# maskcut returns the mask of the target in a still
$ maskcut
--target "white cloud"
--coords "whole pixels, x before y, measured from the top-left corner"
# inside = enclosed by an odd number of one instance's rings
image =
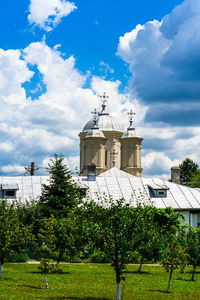
[[[4,166],[2,167],[1,170],[3,173],[9,173],[9,174],[11,173],[16,175],[21,174],[19,175],[24,175],[25,173],[25,167],[20,165],[18,165],[12,164],[14,165],[10,165]]]
[[[105,81],[97,77],[92,77],[91,88],[83,88],[88,77],[75,68],[75,60],[73,56],[64,59],[62,54],[55,48],[48,47],[44,42],[40,43],[31,43],[27,48],[22,51],[6,51],[2,50],[2,57],[6,57],[6,63],[2,64],[1,74],[7,81],[13,82],[8,88],[5,86],[1,88],[0,93],[1,108],[4,113],[0,115],[0,165],[7,167],[1,171],[10,170],[7,166],[29,165],[32,160],[38,165],[43,164],[43,160],[51,156],[55,153],[63,153],[66,157],[68,165],[72,168],[79,165],[78,159],[79,147],[79,141],[78,134],[82,129],[85,124],[90,118],[90,113],[94,107],[98,107],[100,100],[96,95],[102,94],[105,90],[112,97],[111,102],[112,107],[111,111],[115,111],[116,116],[124,115],[128,107],[132,105],[127,96],[119,93],[118,90],[120,82]],[[33,101],[31,98],[26,99],[26,93],[23,84],[25,81],[30,80],[34,73],[33,71],[29,71],[29,66],[36,68],[42,76],[39,77],[40,85],[45,85],[45,90],[42,95]],[[5,157],[5,151],[8,151]]]
[[[147,120],[173,124],[178,125],[185,125],[184,123],[195,125],[200,123],[199,119],[200,107],[199,103],[200,87],[200,73],[199,69],[200,57],[200,41],[199,37],[200,31],[200,2],[195,0],[185,0],[168,15],[164,16],[161,21],[155,20],[138,26],[130,32],[124,34],[120,39],[118,47],[118,55],[122,57],[124,61],[128,63],[133,76],[130,85],[131,93],[136,96],[146,104],[151,105],[151,109],[147,114]]]
[[[176,166],[180,164],[181,162],[181,161],[176,159],[174,160],[168,159],[170,158],[163,153],[161,152],[151,152],[142,158],[142,164],[143,168],[145,171],[146,175],[150,175],[151,176],[155,174],[160,175],[165,174],[169,174],[172,166]]]
[[[68,15],[72,12],[77,8],[75,4],[71,2],[64,0],[30,0],[29,12],[28,19],[30,23],[38,26],[43,29],[47,31],[51,31],[61,20],[64,17]]]

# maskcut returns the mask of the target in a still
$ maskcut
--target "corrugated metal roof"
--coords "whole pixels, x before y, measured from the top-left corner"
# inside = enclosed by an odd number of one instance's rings
[[[147,178],[143,177],[139,178],[115,168],[113,168],[98,176],[92,181],[88,181],[86,177],[74,177],[74,180],[79,184],[81,188],[88,188],[87,191],[89,197],[97,201],[99,196],[102,197],[111,195],[114,199],[125,198],[126,201],[131,201],[133,205],[136,205],[137,201],[141,201],[147,204],[152,203],[159,208],[165,208],[170,206],[178,210],[189,210],[200,209],[200,189],[194,189],[174,183],[162,180],[158,178]],[[15,192],[17,197],[23,200],[31,198],[37,200],[41,194],[42,184],[48,184],[49,176],[20,176],[12,177],[0,176],[0,185],[17,185],[19,189]],[[160,187],[168,189],[166,197],[152,197],[149,187],[155,188]]]
[[[86,176],[83,183],[89,187],[88,195],[95,200],[97,199],[96,194],[97,192],[102,198],[105,194],[107,196],[112,195],[113,199],[124,198],[128,201],[132,201],[134,206],[138,200],[147,204],[152,203],[159,208],[165,208],[170,206],[177,210],[188,209],[200,209],[200,189],[195,189],[184,186],[157,178],[153,178],[137,177],[122,171],[116,168],[113,168],[109,170],[96,177],[96,180],[92,182],[87,181]],[[158,198],[151,195],[148,186],[151,186],[151,188],[156,190],[163,189],[167,190],[167,196]]]
[[[17,183],[11,183],[7,184],[2,184],[2,190],[19,190],[19,187]]]

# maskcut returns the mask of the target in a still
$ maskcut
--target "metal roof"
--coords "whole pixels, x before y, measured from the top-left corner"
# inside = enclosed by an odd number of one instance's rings
[[[13,184],[8,183],[10,184],[2,184],[2,190],[19,190],[19,187],[17,183],[11,183]]]
[[[124,132],[124,130],[122,124],[116,119],[108,114],[99,114],[97,118],[97,124],[98,128],[102,130],[103,131],[115,131]],[[87,122],[83,129],[83,131],[87,131],[92,129],[94,125],[94,121],[92,118],[91,120]]]
[[[94,200],[98,200],[97,194],[102,197],[105,195],[107,196],[111,195],[115,201],[115,199],[124,198],[127,202],[131,199],[133,206],[140,200],[146,204],[153,203],[156,207],[161,208],[165,208],[170,206],[178,210],[187,210],[200,209],[200,189],[189,188],[185,186],[170,182],[157,178],[147,178],[143,177],[139,178],[115,168],[113,168],[98,176],[96,176],[96,180],[92,181],[87,181],[87,177],[83,177],[82,180],[87,187],[88,185],[88,196]],[[163,189],[167,190],[167,196],[162,198],[163,197],[152,197],[148,185],[155,189]]]
[[[113,168],[96,177],[95,180],[90,181],[85,177],[74,177],[73,179],[79,184],[81,188],[87,188],[87,192],[89,197],[97,201],[98,201],[98,194],[101,198],[105,195],[109,196],[110,194],[115,200],[124,197],[126,201],[132,201],[133,206],[140,200],[148,204],[152,203],[159,208],[165,208],[170,206],[178,210],[191,210],[200,209],[200,189],[192,188],[155,178],[136,177],[128,173],[122,171],[116,168]],[[42,184],[48,184],[49,176],[20,176],[12,177],[0,176],[0,185],[8,184],[10,187],[13,183],[14,186],[18,185],[19,189],[16,192],[16,197],[23,200],[32,198],[37,200],[41,194]],[[167,196],[162,198],[152,197],[149,186],[154,189],[160,188],[167,189]]]

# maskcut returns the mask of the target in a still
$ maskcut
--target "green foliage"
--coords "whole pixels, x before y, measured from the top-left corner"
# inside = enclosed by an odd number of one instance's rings
[[[37,236],[38,233],[40,228],[42,225],[43,213],[42,215],[41,207],[36,200],[30,199],[23,202],[19,200],[16,200],[15,203],[16,210],[20,221],[24,226],[29,226],[31,231],[33,234],[33,235]]]
[[[166,271],[170,272],[170,273],[167,292],[169,292],[170,288],[171,280],[173,271],[179,268],[183,271],[186,265],[188,257],[185,247],[183,247],[180,245],[179,238],[177,235],[171,235],[168,240],[167,246],[165,250],[163,252],[162,263],[161,261],[162,266],[166,269]]]
[[[19,220],[15,207],[14,202],[10,204],[7,199],[0,199],[0,261],[1,265],[3,265],[5,260],[10,257],[13,253],[19,253],[23,248],[24,250],[26,235],[27,237],[27,231],[25,227],[23,226]]]
[[[74,212],[72,211],[68,214],[68,218],[64,218],[56,219],[54,225],[54,231],[56,239],[55,240],[56,251],[55,252],[55,259],[58,263],[63,260],[64,255],[68,255],[68,257],[73,257],[78,249],[79,243],[78,244],[79,238],[79,233],[78,229],[76,216]]]
[[[175,212],[173,208],[169,207],[168,207],[164,209],[155,209],[154,207],[154,222],[159,226],[160,236],[166,238],[164,237],[168,236],[172,234],[175,234],[177,230],[179,230],[181,222],[181,220],[184,220],[184,216],[181,213]]]
[[[88,218],[93,221],[89,223],[88,232],[88,236],[90,240],[90,244],[94,243],[96,247],[97,247],[106,254],[107,258],[111,263],[114,268],[116,275],[116,282],[120,283],[125,266],[129,259],[129,255],[132,244],[132,233],[134,228],[133,223],[133,218],[132,211],[129,204],[125,203],[125,199],[113,200],[110,196],[110,198],[99,199],[98,204],[91,202],[87,204],[87,208]]]
[[[190,181],[189,187],[196,188],[200,188],[200,170],[198,170],[196,174],[197,175],[192,176],[191,180]]]
[[[55,256],[55,252],[56,248],[55,244],[56,240],[54,229],[55,219],[52,215],[52,217],[48,219],[43,219],[43,226],[39,231],[38,237],[42,240],[42,245],[38,245],[37,248],[37,254],[40,260],[40,264],[39,268],[40,272],[45,274],[46,286],[46,288],[48,288],[47,275],[49,273],[53,270],[54,266],[50,263]]]
[[[48,217],[53,214],[57,217],[66,217],[70,210],[78,204],[85,194],[85,192],[79,188],[73,180],[71,172],[68,168],[64,163],[64,156],[62,155],[55,154],[53,159],[51,159],[47,169],[50,175],[49,184],[44,184],[42,190],[42,194],[40,198],[39,205],[41,206],[43,214]]]
[[[198,266],[200,266],[200,230],[199,228],[195,228],[191,226],[190,225],[189,230],[187,233],[187,252],[189,255],[189,264],[193,266],[192,279],[192,281],[194,281],[194,277],[195,271]]]
[[[191,182],[192,178],[192,177],[196,175],[198,171],[198,164],[195,163],[192,159],[188,158],[187,158],[178,166],[181,168],[180,173],[180,178],[181,182],[183,185],[187,185]]]
[[[29,260],[29,257],[26,255],[25,251],[21,250],[20,253],[16,252],[12,252],[6,257],[5,262],[13,262],[11,263],[20,262],[25,262]]]
[[[89,255],[89,257],[86,261],[86,262],[91,263],[110,263],[111,261],[109,259],[108,255],[104,252],[98,249],[94,249],[93,253]]]
[[[134,225],[134,229],[132,235],[134,235],[133,246],[133,250],[137,249],[137,251],[140,256],[140,266],[138,271],[139,273],[141,272],[141,268],[144,260],[151,260],[156,256],[158,259],[160,247],[160,242],[159,229],[158,225],[154,220],[155,211],[156,209],[152,206],[148,206],[142,205],[138,203],[137,207],[132,209],[133,211],[133,215],[135,220]]]

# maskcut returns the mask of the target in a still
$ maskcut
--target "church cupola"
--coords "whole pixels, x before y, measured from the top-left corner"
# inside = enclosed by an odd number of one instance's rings
[[[142,175],[141,158],[141,144],[143,139],[140,137],[136,135],[135,129],[133,126],[133,118],[135,114],[132,110],[128,113],[129,117],[129,120],[130,124],[126,131],[123,135],[121,141],[121,168],[122,170],[131,174],[139,177]]]
[[[93,116],[93,124],[90,129],[89,128],[87,132],[83,132],[79,134],[80,138],[80,160],[81,174],[86,175],[87,175],[88,166],[95,165],[97,174],[100,174],[106,170],[105,167],[105,147],[106,139],[103,133],[99,128],[97,122],[98,113],[96,109],[92,112]]]
[[[141,146],[142,138],[136,136],[134,127],[133,126],[133,117],[134,113],[132,111],[129,113],[130,125],[125,133],[120,121],[110,115],[107,109],[108,96],[104,93],[100,96],[102,103],[100,113],[95,109],[93,113],[93,117],[88,121],[84,127],[82,132],[79,133],[80,141],[80,174],[87,175],[87,167],[91,165],[96,165],[96,175],[98,175],[105,171],[114,167],[118,168],[137,176],[141,176],[142,171],[141,164]]]

